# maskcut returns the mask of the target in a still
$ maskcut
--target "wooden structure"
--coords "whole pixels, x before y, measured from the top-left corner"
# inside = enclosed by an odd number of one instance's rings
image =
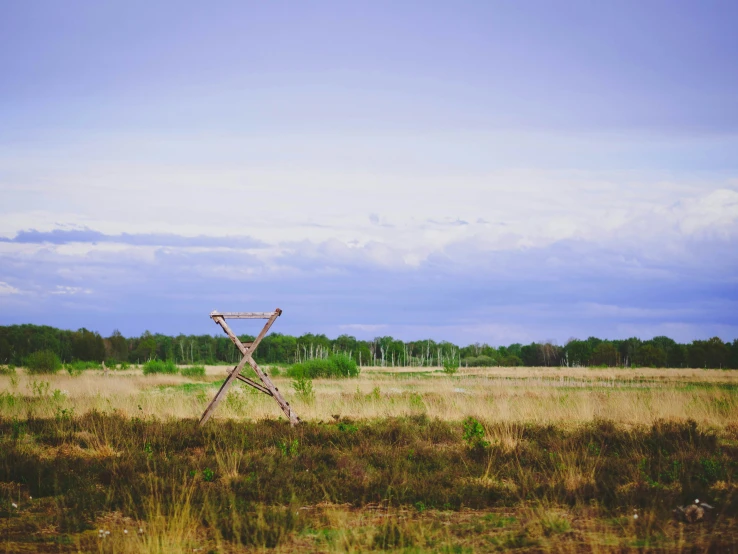
[[[263,393],[273,397],[287,417],[291,425],[295,425],[300,422],[299,418],[286,401],[267,375],[261,370],[253,359],[252,355],[274,322],[281,315],[282,310],[278,308],[273,312],[223,312],[213,311],[210,315],[214,322],[221,327],[242,354],[242,359],[229,373],[223,384],[204,412],[199,423],[201,427],[206,423],[219,403],[225,396],[230,386],[237,379]],[[259,334],[253,342],[242,343],[226,323],[225,319],[264,319],[268,320]],[[260,383],[240,374],[247,363],[251,366],[261,382]]]

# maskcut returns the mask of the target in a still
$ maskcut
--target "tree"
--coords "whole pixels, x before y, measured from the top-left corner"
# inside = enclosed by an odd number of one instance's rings
[[[718,337],[714,337],[706,340],[706,359],[707,367],[714,368],[725,368],[728,364],[730,352],[729,347]]]
[[[138,362],[144,362],[154,358],[155,357],[157,344],[155,338],[147,329],[141,337],[131,357]]]
[[[735,339],[730,346],[730,353],[729,357],[728,366],[732,369],[738,369],[738,339]]]
[[[565,347],[565,354],[570,365],[575,366],[585,366],[589,365],[592,352],[590,343],[586,341],[582,341],[577,339],[571,339]]]
[[[610,367],[614,367],[619,365],[619,353],[616,348],[615,345],[607,341],[603,341],[596,346],[593,351],[591,357],[591,363],[594,365],[606,365]]]
[[[526,345],[521,347],[521,358],[523,365],[528,366],[535,366],[539,365],[537,343],[531,343],[530,345]]]
[[[638,351],[635,362],[637,366],[654,367],[666,367],[667,356],[665,351],[654,344],[646,343],[641,346]]]
[[[701,368],[720,368],[727,367],[730,355],[730,348],[719,337],[714,337],[706,341],[701,341],[697,340],[688,346],[688,360],[690,367]]]
[[[0,336],[0,364],[6,364],[10,362],[12,354],[12,348],[10,343],[5,336]]]
[[[72,357],[76,360],[103,362],[105,356],[105,347],[103,339],[98,333],[90,331],[84,328],[82,328],[72,334]]]
[[[128,360],[128,342],[118,329],[115,329],[110,337],[106,341],[106,354],[108,359],[116,361],[123,362]]]

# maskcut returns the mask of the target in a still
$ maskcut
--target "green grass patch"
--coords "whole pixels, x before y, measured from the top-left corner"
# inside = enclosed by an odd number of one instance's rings
[[[78,360],[63,364],[64,369],[70,373],[70,375],[77,375],[86,370],[93,369],[102,369],[101,363],[92,361],[87,361]]]
[[[674,388],[679,390],[688,391],[704,390],[709,392],[714,391],[725,391],[733,393],[738,393],[738,384],[732,383],[720,383],[698,382],[687,382],[685,383],[675,383]]]
[[[414,371],[410,372],[406,371],[387,371],[380,374],[383,376],[388,376],[397,379],[402,380],[420,378],[426,378],[437,377],[442,370],[426,370],[422,371]]]
[[[198,378],[205,377],[205,370],[204,366],[196,365],[192,366],[185,367],[180,369],[180,374],[185,377]]]
[[[164,392],[196,393],[208,389],[217,389],[223,384],[223,380],[207,383],[206,382],[200,383],[185,383],[174,385],[159,385],[154,388]]]

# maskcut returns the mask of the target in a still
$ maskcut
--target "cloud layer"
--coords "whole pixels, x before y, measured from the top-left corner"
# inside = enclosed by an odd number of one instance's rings
[[[290,212],[287,237],[273,228],[246,227],[257,236],[190,236],[151,232],[106,234],[86,227],[20,231],[0,241],[1,278],[0,297],[3,323],[36,320],[63,326],[99,325],[105,333],[116,327],[133,334],[146,328],[175,333],[188,330],[209,331],[207,315],[211,309],[286,309],[282,332],[352,333],[362,337],[388,333],[410,339],[426,336],[447,340],[502,342],[552,339],[562,342],[573,336],[650,336],[664,333],[682,340],[718,335],[728,339],[738,335],[738,257],[733,255],[738,229],[738,191],[720,187],[697,196],[667,197],[679,188],[662,185],[665,202],[640,203],[631,210],[601,191],[588,200],[586,190],[572,190],[582,197],[565,210],[566,199],[558,197],[561,209],[516,212],[511,204],[494,206],[507,215],[490,220],[486,207],[440,218],[401,218],[394,214],[371,213],[353,218],[326,215],[321,225],[313,212],[301,216]]]

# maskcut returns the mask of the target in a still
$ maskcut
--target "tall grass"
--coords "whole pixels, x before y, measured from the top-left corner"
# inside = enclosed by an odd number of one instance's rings
[[[461,368],[452,379],[440,372],[420,373],[364,370],[356,379],[315,379],[313,383],[314,401],[304,403],[291,386],[292,379],[282,376],[272,378],[303,420],[326,420],[337,414],[364,419],[421,414],[447,421],[460,421],[469,416],[512,424],[533,422],[567,427],[607,417],[626,425],[651,424],[661,419],[682,421],[692,419],[703,425],[719,428],[738,425],[738,373],[707,370],[596,370],[571,368],[559,370],[526,369],[513,372],[503,368],[492,371]],[[192,384],[187,378],[172,374],[150,374],[144,377],[139,370],[125,374],[113,373],[106,377],[98,373],[88,373],[81,379],[64,374],[33,376],[21,368],[15,376],[0,376],[0,390],[13,397],[15,402],[0,404],[0,415],[21,420],[31,417],[53,417],[56,409],[74,409],[77,414],[114,410],[131,417],[198,418],[214,393],[215,381],[221,379],[225,372],[203,378],[204,383]],[[214,418],[259,419],[279,416],[281,412],[272,399],[265,395],[253,393],[240,384],[234,384],[227,397],[235,400],[219,405]],[[65,391],[56,404],[41,402],[30,393],[33,383],[40,379],[50,384],[50,390]]]
[[[0,417],[0,514],[6,551],[21,551],[31,537],[35,551],[67,550],[113,552],[170,552],[262,550],[339,552],[381,550],[468,552],[526,548],[538,551],[643,551],[729,551],[738,539],[738,428],[725,429],[719,434],[688,421],[626,427],[609,420],[566,428],[531,423],[510,425],[486,420],[451,423],[421,416],[358,421],[309,422],[292,429],[285,421],[226,422],[200,429],[195,420],[146,420],[93,413],[73,418],[37,418],[23,423]],[[671,508],[700,498],[717,507],[716,517],[690,529],[673,523]],[[109,538],[101,539],[88,529],[111,531]]]
[[[205,377],[206,372],[204,366],[198,365],[192,366],[184,367],[180,369],[180,374],[185,377],[197,378],[201,378]]]

